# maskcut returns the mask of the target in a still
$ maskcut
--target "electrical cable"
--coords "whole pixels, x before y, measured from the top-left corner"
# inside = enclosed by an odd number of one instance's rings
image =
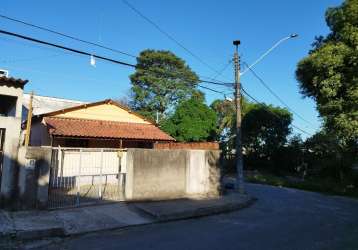
[[[245,95],[251,99],[258,104],[266,106],[266,104],[259,101],[251,95],[242,87],[241,88],[241,89]],[[293,124],[291,124],[291,126],[304,133],[308,135],[308,136],[312,136],[312,134],[308,132]],[[272,114],[278,118],[280,118],[279,116],[270,110],[268,109]]]
[[[213,67],[211,66],[194,53],[186,47],[180,42],[167,32],[164,30],[157,24],[142,13],[140,11],[127,1],[126,0],[122,0],[122,2],[126,5],[141,17],[153,26],[160,32],[183,49],[193,57],[204,65],[211,70],[218,74],[220,74],[220,72]]]
[[[33,24],[17,19],[13,18],[0,14],[0,18],[6,19],[15,22],[20,23],[24,25],[28,26],[45,31],[55,34],[74,40],[91,45],[104,49],[121,54],[134,58],[136,58],[136,56],[130,54],[126,52],[125,52],[115,49],[96,43],[79,38],[69,35],[44,27]]]
[[[283,99],[279,97],[265,82],[251,67],[250,69],[249,66],[245,61],[244,63],[248,68],[247,68],[259,81],[274,97],[290,111],[294,114],[299,118],[307,123],[311,125],[313,125],[313,124],[304,118],[298,113],[294,110],[288,106],[288,104],[282,100]]]

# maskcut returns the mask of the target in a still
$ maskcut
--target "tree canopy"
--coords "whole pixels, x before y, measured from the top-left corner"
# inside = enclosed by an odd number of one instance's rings
[[[263,156],[268,157],[272,156],[272,152],[276,149],[284,145],[287,141],[287,136],[290,134],[291,130],[290,126],[292,121],[292,114],[288,110],[270,105],[254,104],[248,112],[244,116],[242,122],[242,128],[243,134],[242,138],[244,147],[247,152],[256,152]]]
[[[204,99],[203,95],[194,95],[191,99],[181,102],[178,106],[174,114],[166,120],[162,124],[161,128],[172,136],[179,141],[191,142],[196,141],[209,141],[215,138],[217,118],[216,113],[204,103]]]
[[[326,21],[331,31],[326,37],[317,37],[313,47],[308,56],[299,62],[296,72],[296,76],[300,84],[301,91],[304,96],[313,98],[317,104],[317,108],[324,121],[325,128],[330,132],[334,132],[339,137],[341,141],[358,141],[358,28],[358,0],[346,0],[341,6],[334,8],[329,8],[326,13]]]
[[[235,102],[232,100],[224,100],[218,99],[214,100],[210,106],[217,114],[217,140],[221,141],[225,146],[224,148],[230,151],[230,150],[234,148],[235,144],[236,128],[236,111]],[[256,105],[246,100],[243,96],[241,100],[242,102],[242,116],[244,117],[246,113],[247,113]]]
[[[135,110],[152,119],[155,117],[156,112],[162,115],[169,110],[173,110],[178,103],[184,100],[190,99],[193,93],[197,92],[196,88],[198,81],[198,77],[184,61],[169,51],[159,50],[143,50],[137,59],[136,72],[130,76],[131,84],[132,84],[131,91],[132,98],[131,107]]]

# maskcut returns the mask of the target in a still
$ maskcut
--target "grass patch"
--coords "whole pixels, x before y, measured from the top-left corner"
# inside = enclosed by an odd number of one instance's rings
[[[268,173],[262,173],[257,172],[246,177],[246,181],[254,183],[265,184],[282,187],[286,187],[300,189],[310,191],[319,192],[327,194],[336,195],[346,196],[358,198],[358,186],[351,182],[347,181],[339,183],[331,179],[309,179],[301,180],[297,179],[293,180],[291,178],[287,177],[276,176]]]

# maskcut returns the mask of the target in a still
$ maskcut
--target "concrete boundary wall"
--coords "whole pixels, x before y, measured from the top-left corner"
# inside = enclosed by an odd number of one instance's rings
[[[131,201],[162,200],[185,198],[191,198],[214,197],[219,196],[221,192],[220,185],[221,178],[220,155],[221,151],[217,150],[166,150],[144,149],[128,149],[122,160],[122,164],[121,173],[125,174],[125,200]],[[20,209],[39,208],[47,208],[48,198],[52,149],[49,147],[22,147],[19,151],[19,180],[18,184],[19,190],[19,199]]]
[[[126,200],[156,200],[175,199],[187,197],[209,196],[211,197],[220,195],[220,180],[221,176],[220,163],[220,151],[216,150],[167,150],[145,149],[128,149],[127,154],[127,165],[126,186],[125,190]]]
[[[52,152],[52,148],[38,147],[21,147],[19,150],[19,156],[18,160],[19,166],[19,178],[18,182],[19,196],[19,209],[40,208],[42,209],[47,207],[49,187],[50,172]]]

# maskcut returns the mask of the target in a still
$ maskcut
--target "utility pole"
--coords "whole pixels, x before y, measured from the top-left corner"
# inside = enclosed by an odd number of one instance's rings
[[[32,116],[33,110],[33,96],[34,94],[32,90],[30,97],[30,100],[28,112],[27,118],[26,133],[25,142],[25,146],[28,147],[30,139],[31,129]]]
[[[237,179],[236,188],[239,193],[245,193],[244,183],[243,168],[242,142],[242,138],[241,123],[242,119],[241,114],[241,95],[240,72],[240,64],[238,52],[238,47],[240,44],[240,40],[236,40],[232,42],[235,47],[234,60],[235,82],[235,93],[236,115],[236,161]]]

